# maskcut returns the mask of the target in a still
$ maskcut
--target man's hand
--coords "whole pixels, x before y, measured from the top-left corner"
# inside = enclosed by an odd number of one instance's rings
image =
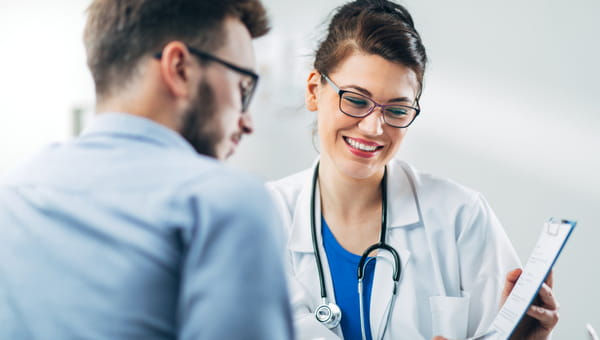
[[[524,317],[511,337],[511,339],[546,340],[558,322],[559,316],[558,312],[559,306],[552,292],[553,280],[553,273],[551,271],[538,293],[538,295]],[[505,285],[501,299],[503,305],[516,283],[522,273],[522,269],[515,269],[507,274]]]

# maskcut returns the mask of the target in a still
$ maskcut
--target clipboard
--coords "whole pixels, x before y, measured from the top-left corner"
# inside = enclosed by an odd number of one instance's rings
[[[571,234],[577,222],[561,219],[552,218],[545,223],[535,247],[513,289],[494,320],[489,330],[484,334],[470,339],[508,340],[512,334],[536,297],[538,292],[563,249]]]

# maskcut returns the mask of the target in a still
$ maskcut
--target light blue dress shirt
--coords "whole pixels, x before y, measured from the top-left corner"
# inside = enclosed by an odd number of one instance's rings
[[[279,221],[262,184],[210,158],[198,155],[180,135],[147,119],[125,114],[107,113],[97,116],[82,136],[68,143],[50,147],[6,176],[0,187],[0,339],[289,339],[293,337],[286,284],[276,232]]]

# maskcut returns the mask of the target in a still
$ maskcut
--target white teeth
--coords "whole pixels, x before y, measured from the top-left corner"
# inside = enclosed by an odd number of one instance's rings
[[[376,146],[372,146],[366,145],[349,138],[345,138],[346,141],[353,147],[362,151],[365,151],[370,152],[375,151],[377,147]]]

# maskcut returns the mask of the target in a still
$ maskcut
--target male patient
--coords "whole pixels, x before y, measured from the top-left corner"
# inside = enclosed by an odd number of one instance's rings
[[[4,178],[0,187],[0,339],[289,339],[293,337],[283,267],[273,231],[277,218],[262,184],[219,163],[234,151],[242,136],[253,131],[248,108],[257,80],[252,39],[269,31],[265,11],[259,0],[94,0],[89,8],[84,40],[90,69],[96,86],[98,114],[84,133],[72,142],[50,147]]]

